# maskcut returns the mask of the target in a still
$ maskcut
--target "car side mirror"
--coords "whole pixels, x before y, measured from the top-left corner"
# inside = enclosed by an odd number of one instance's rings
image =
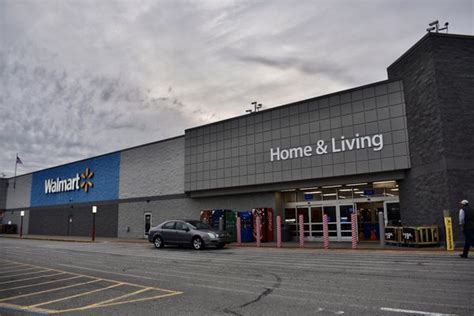
[[[187,232],[191,231],[190,230],[190,229],[191,228],[187,227],[183,229]]]

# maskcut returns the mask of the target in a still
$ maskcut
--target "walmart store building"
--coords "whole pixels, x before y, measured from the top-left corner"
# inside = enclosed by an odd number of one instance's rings
[[[184,135],[8,179],[0,179],[0,211],[2,221],[20,224],[20,211],[25,211],[24,232],[34,234],[85,236],[90,234],[92,216],[91,207],[97,205],[97,236],[143,238],[147,221],[154,225],[168,219],[183,218],[199,218],[200,211],[206,209],[230,209],[238,211],[261,207],[271,208],[290,223],[300,214],[304,215],[306,239],[315,241],[322,236],[322,214],[327,213],[330,219],[331,239],[344,240],[350,238],[349,214],[357,209],[362,227],[376,227],[378,211],[384,211],[386,223],[408,225],[431,224],[442,225],[443,209],[455,210],[460,199],[474,200],[474,36],[428,33],[388,68],[388,80],[278,107],[186,130]]]

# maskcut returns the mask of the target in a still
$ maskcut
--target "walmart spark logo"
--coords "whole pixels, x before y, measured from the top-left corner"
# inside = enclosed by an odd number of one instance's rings
[[[86,193],[90,190],[88,189],[93,187],[93,182],[90,180],[93,178],[94,174],[89,168],[86,168],[85,172],[81,174],[81,179],[80,188],[83,189]]]

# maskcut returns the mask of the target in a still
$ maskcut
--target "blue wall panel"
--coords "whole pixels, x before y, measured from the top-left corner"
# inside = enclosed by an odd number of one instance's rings
[[[66,165],[37,172],[33,174],[32,182],[31,203],[31,207],[87,202],[113,200],[118,199],[120,166],[120,153],[116,153]],[[85,192],[84,188],[75,189],[67,192],[46,193],[45,182],[50,179],[54,180],[58,179],[63,180],[76,177],[78,173],[80,177],[79,184],[85,181],[82,175],[88,167],[94,175],[88,180],[94,184]]]

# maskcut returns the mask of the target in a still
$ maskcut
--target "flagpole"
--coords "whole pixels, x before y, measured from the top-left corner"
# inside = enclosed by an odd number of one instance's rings
[[[14,180],[14,185],[13,187],[15,190],[16,186],[16,174],[17,170],[18,158],[18,153],[16,154],[15,165]]]

